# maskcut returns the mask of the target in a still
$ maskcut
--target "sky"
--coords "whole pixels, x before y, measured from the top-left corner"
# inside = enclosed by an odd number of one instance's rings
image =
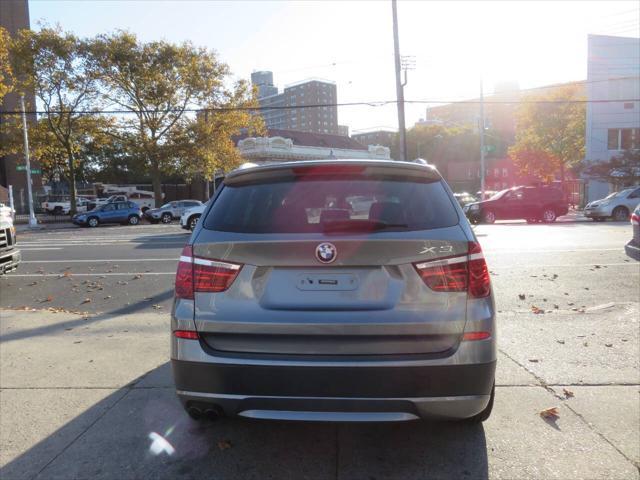
[[[142,40],[189,41],[216,51],[220,59],[229,65],[235,77],[248,79],[253,70],[273,70],[275,84],[280,87],[311,77],[332,80],[337,84],[338,103],[395,100],[392,17],[390,0],[255,1],[171,0],[29,0],[32,29],[40,23],[60,26],[81,36],[91,36],[120,29],[134,32]],[[398,6],[400,54],[415,57],[415,69],[408,72],[405,100],[458,100],[478,97],[481,79],[488,95],[499,81],[517,81],[521,89],[585,79],[587,66],[587,34],[639,37],[640,28],[640,3],[636,1],[399,1]],[[397,128],[396,105],[339,107],[338,120],[354,132],[382,127]],[[425,105],[407,105],[406,122],[409,127],[425,114]]]

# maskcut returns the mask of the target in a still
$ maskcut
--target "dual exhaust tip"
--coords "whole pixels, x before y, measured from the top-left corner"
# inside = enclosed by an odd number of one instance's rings
[[[220,406],[216,405],[212,405],[205,408],[200,408],[195,406],[191,406],[187,408],[187,412],[190,417],[195,420],[206,419],[212,421],[216,420],[224,416],[224,411]]]

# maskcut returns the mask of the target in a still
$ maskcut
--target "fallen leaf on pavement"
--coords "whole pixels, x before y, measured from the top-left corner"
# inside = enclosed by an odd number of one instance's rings
[[[539,414],[542,418],[554,420],[558,418],[559,418],[559,412],[558,407],[550,407],[539,412]]]
[[[535,314],[544,314],[545,312],[544,310],[534,305],[531,306],[531,311]]]
[[[561,344],[565,344],[565,341],[563,340],[556,340],[557,343]]]
[[[526,295],[524,294],[519,294],[518,296],[520,300],[524,300],[526,299]]]
[[[45,302],[51,302],[53,299],[54,298],[50,295],[46,297]]]
[[[528,361],[533,363],[537,363],[540,361],[537,359],[528,359]]]
[[[106,295],[108,296],[104,297],[105,300],[112,298],[112,296],[110,295]]]
[[[63,275],[65,277],[69,277],[73,274],[69,271],[65,271]],[[70,268],[69,266],[68,268]]]
[[[80,303],[83,304],[90,303],[91,301],[91,299],[90,298],[86,298]]]
[[[227,440],[219,440],[217,444],[218,448],[223,451],[231,448],[232,446],[231,442]]]
[[[564,388],[563,387],[563,392],[565,396],[565,398],[570,398],[574,397],[574,393],[571,391]]]
[[[154,304],[152,307],[155,309],[161,309],[163,308],[162,305]]]
[[[141,279],[142,277],[142,275],[138,274],[137,274],[132,278],[135,279]]]
[[[583,346],[587,347],[588,346],[588,342],[584,342],[583,345]]]
[[[609,343],[604,345],[607,347],[611,347],[614,345],[610,343]]]
[[[39,282],[35,281],[27,285],[30,286],[34,286],[38,284],[38,283]]]

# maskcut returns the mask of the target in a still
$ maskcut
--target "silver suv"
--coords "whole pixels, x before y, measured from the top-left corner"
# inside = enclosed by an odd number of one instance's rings
[[[169,202],[158,208],[149,209],[145,211],[144,215],[146,219],[153,223],[161,222],[166,224],[171,223],[173,219],[179,219],[185,211],[194,207],[202,205],[202,202],[195,200],[181,200],[179,201],[175,201]]]
[[[421,418],[487,420],[493,406],[496,357],[495,310],[487,265],[475,235],[448,186],[435,169],[422,164],[388,161],[343,160],[298,162],[253,167],[232,172],[202,216],[181,255],[177,271],[172,315],[171,358],[177,395],[192,418],[232,415],[263,419],[349,421],[401,421]]]

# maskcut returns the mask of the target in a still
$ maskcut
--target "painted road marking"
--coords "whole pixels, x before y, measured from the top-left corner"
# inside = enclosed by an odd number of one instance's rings
[[[105,263],[128,262],[144,262],[167,261],[178,261],[178,257],[172,257],[170,258],[146,258],[142,259],[138,258],[134,259],[83,259],[61,260],[35,260],[23,261],[20,263],[37,263],[35,264],[44,263]]]
[[[83,276],[133,276],[137,275],[144,276],[157,275],[155,276],[164,275],[174,275],[177,273],[174,271],[170,272],[130,272],[108,273],[103,273],[99,272],[95,273],[80,273],[70,272],[67,278]],[[63,277],[64,275],[60,273],[44,273],[22,274],[13,274],[13,273],[9,275],[12,277]]]
[[[588,264],[531,264],[519,265],[495,266],[491,266],[489,270],[496,269],[503,269],[526,268],[563,268],[586,267],[590,267],[592,268],[597,265],[602,267],[613,266],[632,266],[638,268],[638,264],[630,263],[603,263],[595,262]]]

